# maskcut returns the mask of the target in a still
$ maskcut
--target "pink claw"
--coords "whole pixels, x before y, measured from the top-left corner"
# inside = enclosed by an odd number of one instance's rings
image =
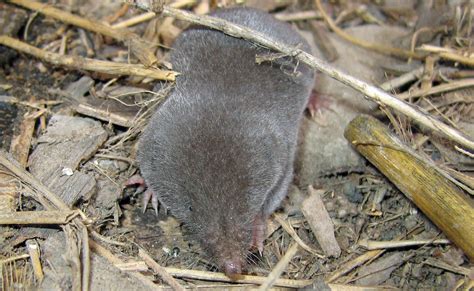
[[[330,109],[331,101],[327,98],[318,93],[313,91],[311,94],[307,104],[307,108],[309,112],[311,117],[314,118],[317,113],[321,113],[324,109]]]
[[[143,214],[146,211],[148,203],[150,200],[151,198],[152,206],[153,208],[156,216],[158,216],[158,200],[157,196],[153,191],[149,190],[147,190],[143,195],[142,205],[143,207]]]
[[[155,215],[158,216],[158,196],[151,190],[146,190],[143,195],[142,204],[143,209],[143,213],[145,213],[149,201],[151,200],[153,209],[154,209]],[[141,192],[147,188],[145,181],[140,175],[136,174],[131,177],[125,182],[125,186],[127,186],[138,185],[137,190],[137,192]]]
[[[262,256],[263,252],[264,244],[263,245],[266,227],[265,222],[262,215],[260,214],[256,216],[253,224],[252,235],[251,248],[256,248],[261,256]]]

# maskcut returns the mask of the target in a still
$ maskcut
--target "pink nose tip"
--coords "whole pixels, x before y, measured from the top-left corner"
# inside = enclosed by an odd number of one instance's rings
[[[235,279],[241,275],[242,271],[242,266],[239,260],[226,260],[228,261],[224,262],[224,271],[227,276],[232,279]]]

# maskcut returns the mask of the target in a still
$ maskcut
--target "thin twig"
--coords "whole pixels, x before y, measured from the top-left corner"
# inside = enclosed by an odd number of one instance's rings
[[[98,60],[76,56],[67,56],[45,51],[8,36],[0,36],[0,45],[4,45],[34,56],[42,60],[56,65],[60,65],[79,70],[84,70],[119,76],[130,75],[144,77],[148,77],[160,80],[174,81],[177,73],[172,71],[165,71],[153,68],[147,68],[143,65],[139,64],[129,64]]]
[[[192,270],[182,269],[167,267],[166,271],[175,277],[181,278],[185,278],[201,280],[210,281],[231,282],[236,283],[263,284],[267,278],[266,277],[247,275],[243,275],[239,276],[237,280],[231,279],[224,274],[220,273],[205,271]],[[274,286],[293,288],[303,288],[311,284],[313,280],[301,280],[281,279],[277,279],[274,284]]]
[[[379,87],[385,91],[389,92],[393,90],[397,89],[403,86],[408,83],[416,80],[422,76],[424,71],[424,67],[420,65],[420,67],[414,70],[395,78],[385,82],[379,86]]]
[[[443,48],[435,46],[429,45],[423,45],[417,50],[421,51],[435,53],[439,55],[442,58],[453,61],[458,62],[462,64],[470,66],[474,66],[474,59],[472,55],[473,54],[466,56],[461,55],[455,50],[447,48]]]
[[[281,21],[289,22],[293,21],[297,21],[315,19],[321,19],[322,17],[320,13],[316,11],[312,10],[307,10],[309,11],[301,11],[290,13],[285,12],[283,13],[275,13],[273,16],[277,19]]]
[[[117,23],[111,26],[115,29],[118,29],[133,26],[152,19],[157,16],[156,15],[156,14],[152,12],[147,12],[130,18],[121,22]],[[193,5],[198,1],[194,0],[179,0],[181,1],[176,1],[170,4],[170,7],[177,8],[182,8],[186,6],[191,6]]]
[[[270,273],[265,281],[258,289],[259,290],[264,291],[262,290],[267,290],[272,287],[274,283],[281,275],[285,270],[288,265],[292,259],[296,254],[298,251],[298,245],[297,243],[293,243],[288,249],[284,256],[283,256]]]
[[[292,226],[288,222],[284,220],[280,214],[274,214],[275,219],[282,227],[296,242],[303,249],[307,251],[315,256],[319,258],[325,258],[325,256],[321,254],[306,244],[298,235]]]
[[[178,283],[166,270],[166,269],[161,266],[154,260],[151,257],[145,250],[141,249],[139,249],[139,256],[144,260],[147,265],[151,268],[171,287],[176,291],[182,291],[186,289]]]
[[[404,93],[397,95],[400,99],[407,99],[430,95],[447,92],[447,91],[458,90],[463,88],[472,87],[474,86],[474,78],[469,79],[465,79],[435,86],[430,88],[425,89],[421,89],[413,91],[408,91]]]
[[[451,242],[446,239],[435,239],[437,240],[429,239],[416,240],[390,241],[376,241],[363,239],[358,242],[359,245],[364,247],[369,250],[381,249],[398,248],[430,244],[450,244]]]

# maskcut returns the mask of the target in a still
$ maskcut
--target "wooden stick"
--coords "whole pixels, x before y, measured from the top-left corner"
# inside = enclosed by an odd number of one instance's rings
[[[119,76],[130,75],[144,77],[148,77],[160,80],[174,81],[177,73],[172,71],[167,71],[151,68],[147,68],[143,65],[139,64],[129,64],[98,60],[76,56],[67,56],[45,51],[8,36],[0,36],[0,45],[4,45],[25,53],[32,55],[40,59],[55,65],[60,65],[79,70],[84,70],[107,74]]]
[[[397,138],[380,122],[374,118],[366,115],[362,115],[355,118],[346,128],[345,135],[352,145],[373,164],[411,200],[421,209],[423,213],[441,229],[448,237],[452,241],[463,250],[470,259],[474,259],[474,211],[474,202],[461,190],[443,174],[437,168],[433,163],[419,156]]]
[[[474,141],[459,131],[439,121],[428,114],[422,112],[405,101],[401,100],[386,92],[365,82],[355,78],[302,50],[298,48],[285,45],[283,43],[274,41],[263,34],[247,28],[231,23],[219,18],[195,14],[166,6],[160,12],[165,16],[174,17],[177,19],[203,25],[223,32],[231,36],[248,40],[296,58],[302,62],[316,69],[362,93],[377,103],[382,103],[391,108],[413,119],[422,125],[458,143],[471,150],[474,150]],[[147,6],[128,0],[126,2],[134,4],[146,10],[150,10]]]

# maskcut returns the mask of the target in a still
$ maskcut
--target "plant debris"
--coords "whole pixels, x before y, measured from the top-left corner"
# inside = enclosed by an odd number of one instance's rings
[[[286,1],[183,0],[167,1],[161,10],[140,10],[154,1],[56,1],[8,0],[0,3],[0,283],[2,290],[106,290],[207,289],[212,290],[257,288],[342,290],[354,287],[416,289],[466,290],[474,287],[473,249],[474,241],[474,67],[472,1],[312,1],[296,0]],[[294,180],[282,207],[268,220],[264,252],[250,256],[249,272],[233,282],[202,257],[199,247],[183,235],[182,227],[162,206],[156,215],[151,209],[141,210],[142,188],[124,187],[127,180],[139,171],[135,162],[137,138],[145,127],[148,119],[173,88],[177,75],[167,58],[174,39],[193,22],[212,25],[203,15],[216,9],[236,5],[258,7],[298,28],[313,47],[313,56],[300,53],[298,49],[271,42],[257,34],[238,36],[279,50],[267,58],[293,53],[301,61],[321,70],[316,77],[313,95],[301,126]],[[224,27],[230,32],[234,26],[224,23]]]

